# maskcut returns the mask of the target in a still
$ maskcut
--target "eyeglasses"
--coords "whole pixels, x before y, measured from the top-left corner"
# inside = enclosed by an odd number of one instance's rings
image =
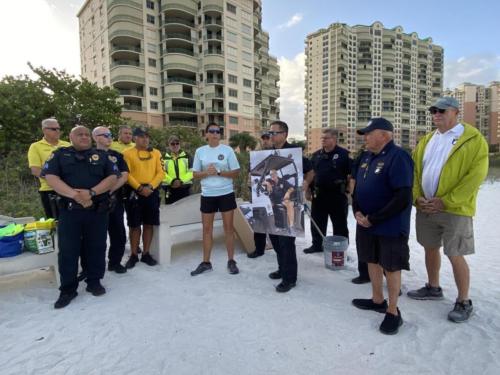
[[[57,128],[45,127],[44,129],[50,130],[53,131],[60,131],[61,129],[62,128]]]
[[[270,131],[268,132],[270,136],[274,136],[278,134],[287,133],[284,131]]]
[[[101,136],[107,138],[113,138],[113,137],[112,133],[105,133],[101,134],[97,134],[96,136]]]
[[[176,146],[181,144],[178,142],[173,142],[169,144],[171,145],[169,146]]]
[[[446,112],[446,109],[434,108],[430,108],[429,111],[430,113],[434,115],[434,114],[438,113],[443,114]]]
[[[220,130],[216,129],[210,129],[206,132],[213,134],[220,134],[221,132]]]

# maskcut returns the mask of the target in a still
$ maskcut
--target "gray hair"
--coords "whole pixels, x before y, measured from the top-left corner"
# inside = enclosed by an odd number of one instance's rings
[[[103,126],[99,126],[95,128],[92,131],[92,136],[95,137],[97,132],[100,130],[104,129],[109,130],[107,127]]]
[[[339,133],[337,129],[330,128],[326,128],[322,130],[322,133],[325,134],[330,135],[332,137],[338,138],[338,133]]]
[[[121,125],[120,124],[118,133],[120,134],[122,131],[123,130],[127,129],[130,130],[132,129],[131,126],[124,124],[125,125]]]
[[[42,120],[41,125],[42,129],[46,128],[47,127],[51,124],[55,123],[59,124],[58,123],[57,119],[52,117],[53,118],[49,118]]]

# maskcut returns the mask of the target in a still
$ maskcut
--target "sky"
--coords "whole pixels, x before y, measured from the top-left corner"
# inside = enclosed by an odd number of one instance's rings
[[[281,118],[289,123],[291,135],[302,137],[303,133],[304,104],[304,41],[307,35],[321,28],[327,28],[331,23],[338,22],[354,25],[358,24],[369,25],[378,20],[387,28],[401,26],[406,33],[416,32],[420,38],[432,37],[434,43],[443,47],[445,52],[444,88],[452,88],[463,82],[485,84],[500,79],[500,31],[498,27],[498,16],[500,12],[500,1],[490,0],[440,2],[425,0],[416,1],[398,0],[381,1],[363,0],[263,0],[263,28],[270,33],[270,53],[278,58],[280,66],[280,94]],[[28,61],[37,66],[41,65],[47,68],[63,69],[72,74],[78,75],[80,71],[78,25],[76,14],[85,0],[25,0],[21,1],[0,1],[0,32],[3,51],[0,67],[0,78],[6,75],[29,74]]]

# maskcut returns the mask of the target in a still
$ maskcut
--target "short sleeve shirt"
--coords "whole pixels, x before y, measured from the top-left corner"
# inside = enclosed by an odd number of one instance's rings
[[[230,171],[239,169],[240,165],[232,148],[226,145],[221,144],[216,147],[212,147],[208,145],[203,146],[197,149],[194,157],[192,170],[195,172],[199,172],[207,170],[212,163],[216,169],[221,172],[226,171]],[[234,191],[232,178],[217,176],[209,176],[202,179],[201,182],[202,196],[209,197],[226,195],[231,193]]]
[[[351,172],[351,161],[349,157],[349,152],[345,149],[339,146],[335,146],[333,150],[329,152],[324,151],[323,149],[315,152],[312,156],[311,161],[315,174],[314,183],[316,187],[321,188],[330,189],[338,186],[338,182],[346,182],[348,176]]]

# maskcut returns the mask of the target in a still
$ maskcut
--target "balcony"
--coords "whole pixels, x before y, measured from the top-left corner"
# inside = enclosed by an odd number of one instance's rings
[[[109,40],[113,40],[118,37],[128,37],[140,40],[144,39],[143,38],[143,31],[142,27],[134,24],[126,23],[120,23],[122,22],[109,25],[108,33],[109,31]]]
[[[122,51],[127,51],[141,53],[144,51],[140,47],[128,45],[113,45],[111,48],[111,52]]]
[[[207,78],[206,83],[211,84],[224,84],[224,79],[220,78]]]
[[[185,40],[191,42],[195,42],[196,40],[195,38],[191,37],[191,35],[190,34],[178,33],[171,32],[167,32],[164,36],[164,39],[178,39]]]
[[[225,65],[224,57],[221,55],[212,55],[208,54],[204,56],[203,61],[204,66],[207,71],[207,66],[211,66],[215,65],[217,66],[224,67]],[[223,68],[219,70],[224,70],[224,68]]]
[[[128,89],[121,89],[117,88],[115,89],[119,92],[120,96],[127,96],[144,97],[143,92],[142,90]]]
[[[167,79],[167,83],[183,83],[192,85],[196,85],[196,81],[188,78],[176,76],[172,77],[168,77]]]
[[[199,99],[199,96],[192,93],[177,91],[179,92],[170,92],[165,94],[164,97],[165,99],[169,99],[173,98],[197,100]]]
[[[193,28],[194,26],[194,22],[180,17],[165,17],[162,23],[162,25],[171,24],[179,24],[191,27]]]
[[[139,2],[131,0],[108,0],[107,9],[110,10],[113,6],[120,5],[126,5],[134,7],[140,9],[142,9],[142,5],[141,2]]]
[[[205,50],[204,53],[205,56],[210,55],[218,55],[223,56],[222,50],[220,49],[208,49],[210,50]]]
[[[225,111],[223,107],[219,107],[213,108],[207,107],[206,110],[207,113],[225,113]]]
[[[145,111],[146,109],[146,108],[140,105],[136,104],[128,103],[124,103],[122,107],[124,109],[122,110],[131,111]]]
[[[167,59],[163,59],[168,62],[162,67],[167,70],[174,69],[178,69],[185,70],[193,72],[198,72],[198,59],[187,55],[173,54],[169,55]]]
[[[224,93],[208,93],[206,94],[205,95],[205,99],[209,100],[214,99],[224,99]]]
[[[181,10],[186,12],[190,14],[196,14],[198,10],[197,4],[195,1],[191,0],[176,1],[168,0],[168,2],[166,2],[162,5],[161,10],[163,12],[169,10]]]
[[[171,47],[167,48],[166,49],[166,54],[182,54],[190,56],[194,56],[194,54],[193,50],[188,49],[184,48],[180,48],[176,47],[177,48]]]
[[[121,14],[117,14],[108,19],[108,25],[110,26],[115,23],[118,22],[134,23],[139,25],[143,25],[143,21],[141,18],[129,15]]]
[[[170,107],[166,107],[165,111],[168,112],[177,112],[194,113],[198,113],[198,109],[192,106],[183,105],[175,104]]]
[[[134,60],[117,60],[112,62],[111,67],[124,66],[132,66],[142,68],[144,68],[144,64]]]

